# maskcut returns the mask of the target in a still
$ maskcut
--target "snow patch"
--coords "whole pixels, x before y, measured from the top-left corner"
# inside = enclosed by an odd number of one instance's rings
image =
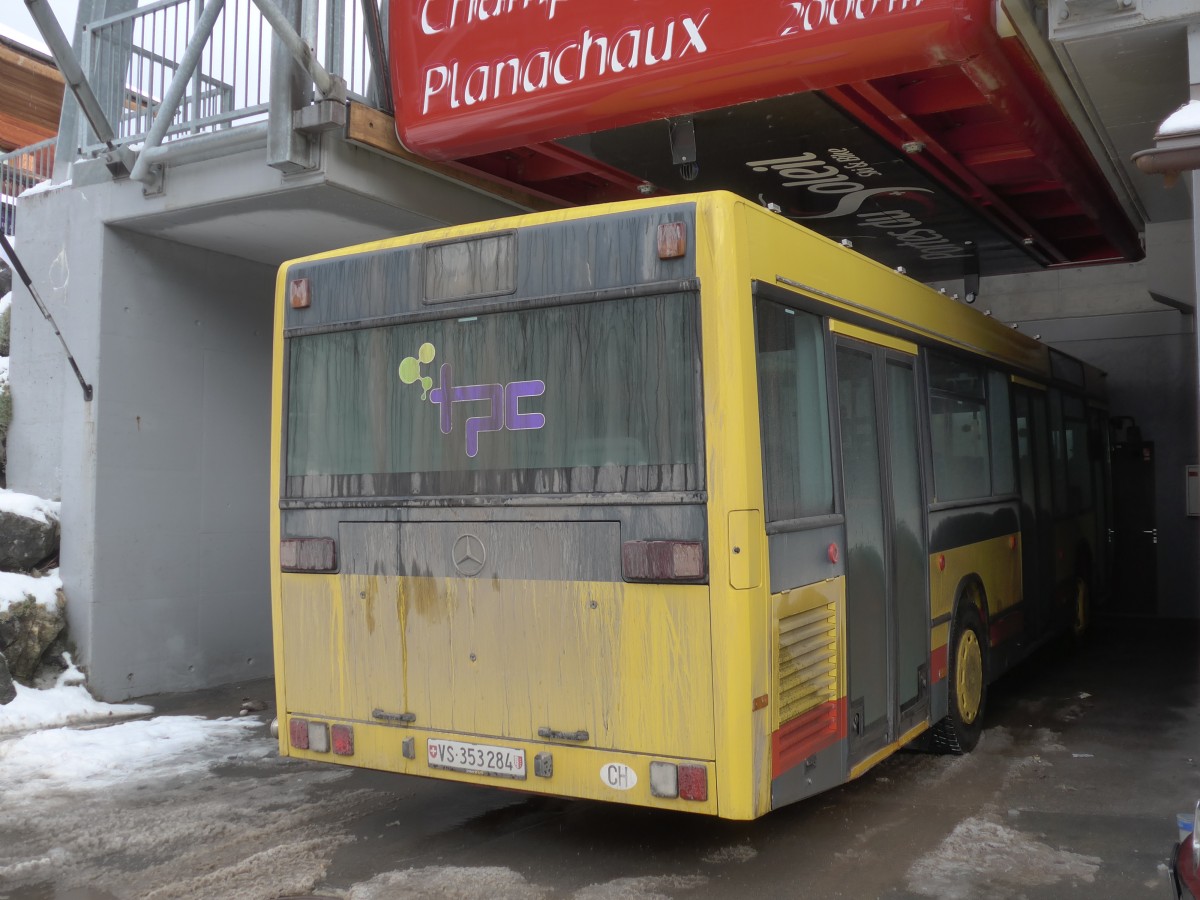
[[[57,600],[57,593],[63,586],[58,568],[53,568],[40,578],[19,573],[7,572],[0,572],[0,612],[5,612],[12,606],[32,597],[36,603],[51,611],[56,610]]]
[[[72,186],[71,180],[56,183],[48,178],[25,190],[18,195],[18,199],[26,199],[35,195],[54,190],[66,189]]]
[[[702,857],[702,862],[717,864],[735,862],[743,863],[754,859],[758,854],[757,850],[747,844],[739,844],[710,851]]]
[[[1160,126],[1157,133],[1159,137],[1175,136],[1200,131],[1200,100],[1193,99],[1171,114]]]
[[[94,700],[83,685],[83,673],[71,663],[67,655],[68,667],[58,678],[54,687],[43,690],[28,688],[18,683],[13,683],[18,696],[8,704],[0,707],[0,737],[10,734],[85,722],[108,721],[124,717],[153,713],[153,707],[137,704],[109,704]],[[6,758],[6,745],[0,742],[0,761]]]
[[[431,900],[472,900],[484,897],[494,900],[540,900],[548,895],[547,889],[529,882],[520,874],[504,867],[469,867],[435,866],[384,873],[368,881],[353,886],[346,895],[347,900],[393,900],[400,897],[427,898]]]
[[[687,876],[666,875],[620,878],[605,883],[589,885],[575,892],[573,896],[574,900],[672,900],[669,891],[690,890],[702,887],[708,883],[708,877],[699,875]]]
[[[907,873],[907,888],[918,895],[954,900],[991,896],[1008,896],[1013,891],[1050,885],[1066,879],[1092,883],[1101,863],[1099,858],[1056,849],[1025,834],[1005,826],[991,816],[968,818],[959,824],[940,846],[914,863]]]
[[[60,519],[61,505],[59,501],[48,500],[34,495],[17,492],[6,489],[0,489],[0,511],[8,512],[38,521],[42,523],[47,523],[51,517],[55,520]]]
[[[166,716],[90,730],[60,729],[40,730],[0,744],[0,794],[8,802],[35,802],[60,792],[92,793],[108,791],[116,786],[151,773],[156,777],[182,777],[196,775],[229,756],[231,747],[251,729],[262,732],[262,723],[254,719],[222,719],[214,720],[185,716]],[[241,746],[242,753],[264,756],[273,749],[272,743]],[[53,692],[22,692],[14,703],[30,693],[48,694]],[[139,711],[153,711],[144,705]]]
[[[39,54],[53,60],[53,58],[48,47],[41,38],[35,38],[21,31],[6,24],[0,23],[0,38],[35,51]]]
[[[0,784],[6,839],[0,842],[0,884],[13,889],[53,880],[58,892],[81,890],[122,897],[243,900],[309,893],[322,880],[335,851],[352,838],[327,823],[337,815],[360,806],[371,813],[393,801],[374,790],[312,793],[312,787],[347,777],[348,770],[309,767],[279,757],[263,723],[252,719],[205,719],[175,715],[85,731],[65,729],[42,731],[0,743]]]

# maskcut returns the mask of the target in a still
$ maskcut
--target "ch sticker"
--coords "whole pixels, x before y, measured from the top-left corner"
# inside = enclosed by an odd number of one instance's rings
[[[434,389],[432,377],[421,374],[421,365],[431,363],[436,357],[436,348],[428,341],[419,347],[416,357],[407,357],[400,363],[399,376],[404,384],[421,384],[423,401],[427,399],[439,407],[439,426],[443,434],[451,434],[453,430],[453,405],[459,403],[488,402],[488,414],[467,417],[465,447],[468,458],[474,458],[478,454],[480,433],[504,430],[538,430],[545,426],[545,416],[540,412],[521,412],[520,403],[522,399],[540,396],[545,393],[545,383],[540,380],[519,380],[502,385],[497,383],[455,386],[453,376],[453,366],[448,362],[443,362],[439,370],[440,385]]]

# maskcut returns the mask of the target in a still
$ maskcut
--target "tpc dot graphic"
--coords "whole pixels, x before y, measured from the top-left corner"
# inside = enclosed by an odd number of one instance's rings
[[[424,402],[434,382],[431,377],[421,375],[421,365],[432,362],[436,354],[435,346],[426,341],[420,346],[416,357],[405,357],[400,364],[398,372],[400,380],[405,384],[412,384],[419,381],[423,389],[422,398]]]

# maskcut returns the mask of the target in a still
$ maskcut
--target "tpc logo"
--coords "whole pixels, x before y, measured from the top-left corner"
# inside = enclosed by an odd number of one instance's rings
[[[432,388],[432,377],[421,375],[421,365],[432,363],[436,356],[436,348],[428,341],[420,346],[417,356],[404,358],[399,367],[399,377],[404,384],[421,383],[423,400],[428,399],[440,407],[440,429],[443,434],[451,434],[453,427],[453,403],[488,401],[489,414],[469,417],[466,423],[466,454],[472,459],[478,454],[479,433],[505,429],[513,431],[541,429],[545,424],[545,415],[536,412],[522,413],[519,408],[521,398],[542,396],[545,391],[545,383],[540,380],[513,381],[507,384],[482,384],[463,386],[453,386],[453,367],[447,362],[440,366],[440,387]]]

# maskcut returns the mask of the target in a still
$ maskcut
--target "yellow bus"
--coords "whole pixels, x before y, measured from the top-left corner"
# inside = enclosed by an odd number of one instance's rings
[[[272,602],[281,753],[292,757],[534,792],[749,819],[852,779],[915,739],[959,753],[979,740],[988,684],[1040,642],[1086,623],[1089,590],[1104,572],[1106,440],[1102,374],[950,298],[731,194],[709,193],[527,215],[372,243],[289,262],[279,270],[273,382]]]

